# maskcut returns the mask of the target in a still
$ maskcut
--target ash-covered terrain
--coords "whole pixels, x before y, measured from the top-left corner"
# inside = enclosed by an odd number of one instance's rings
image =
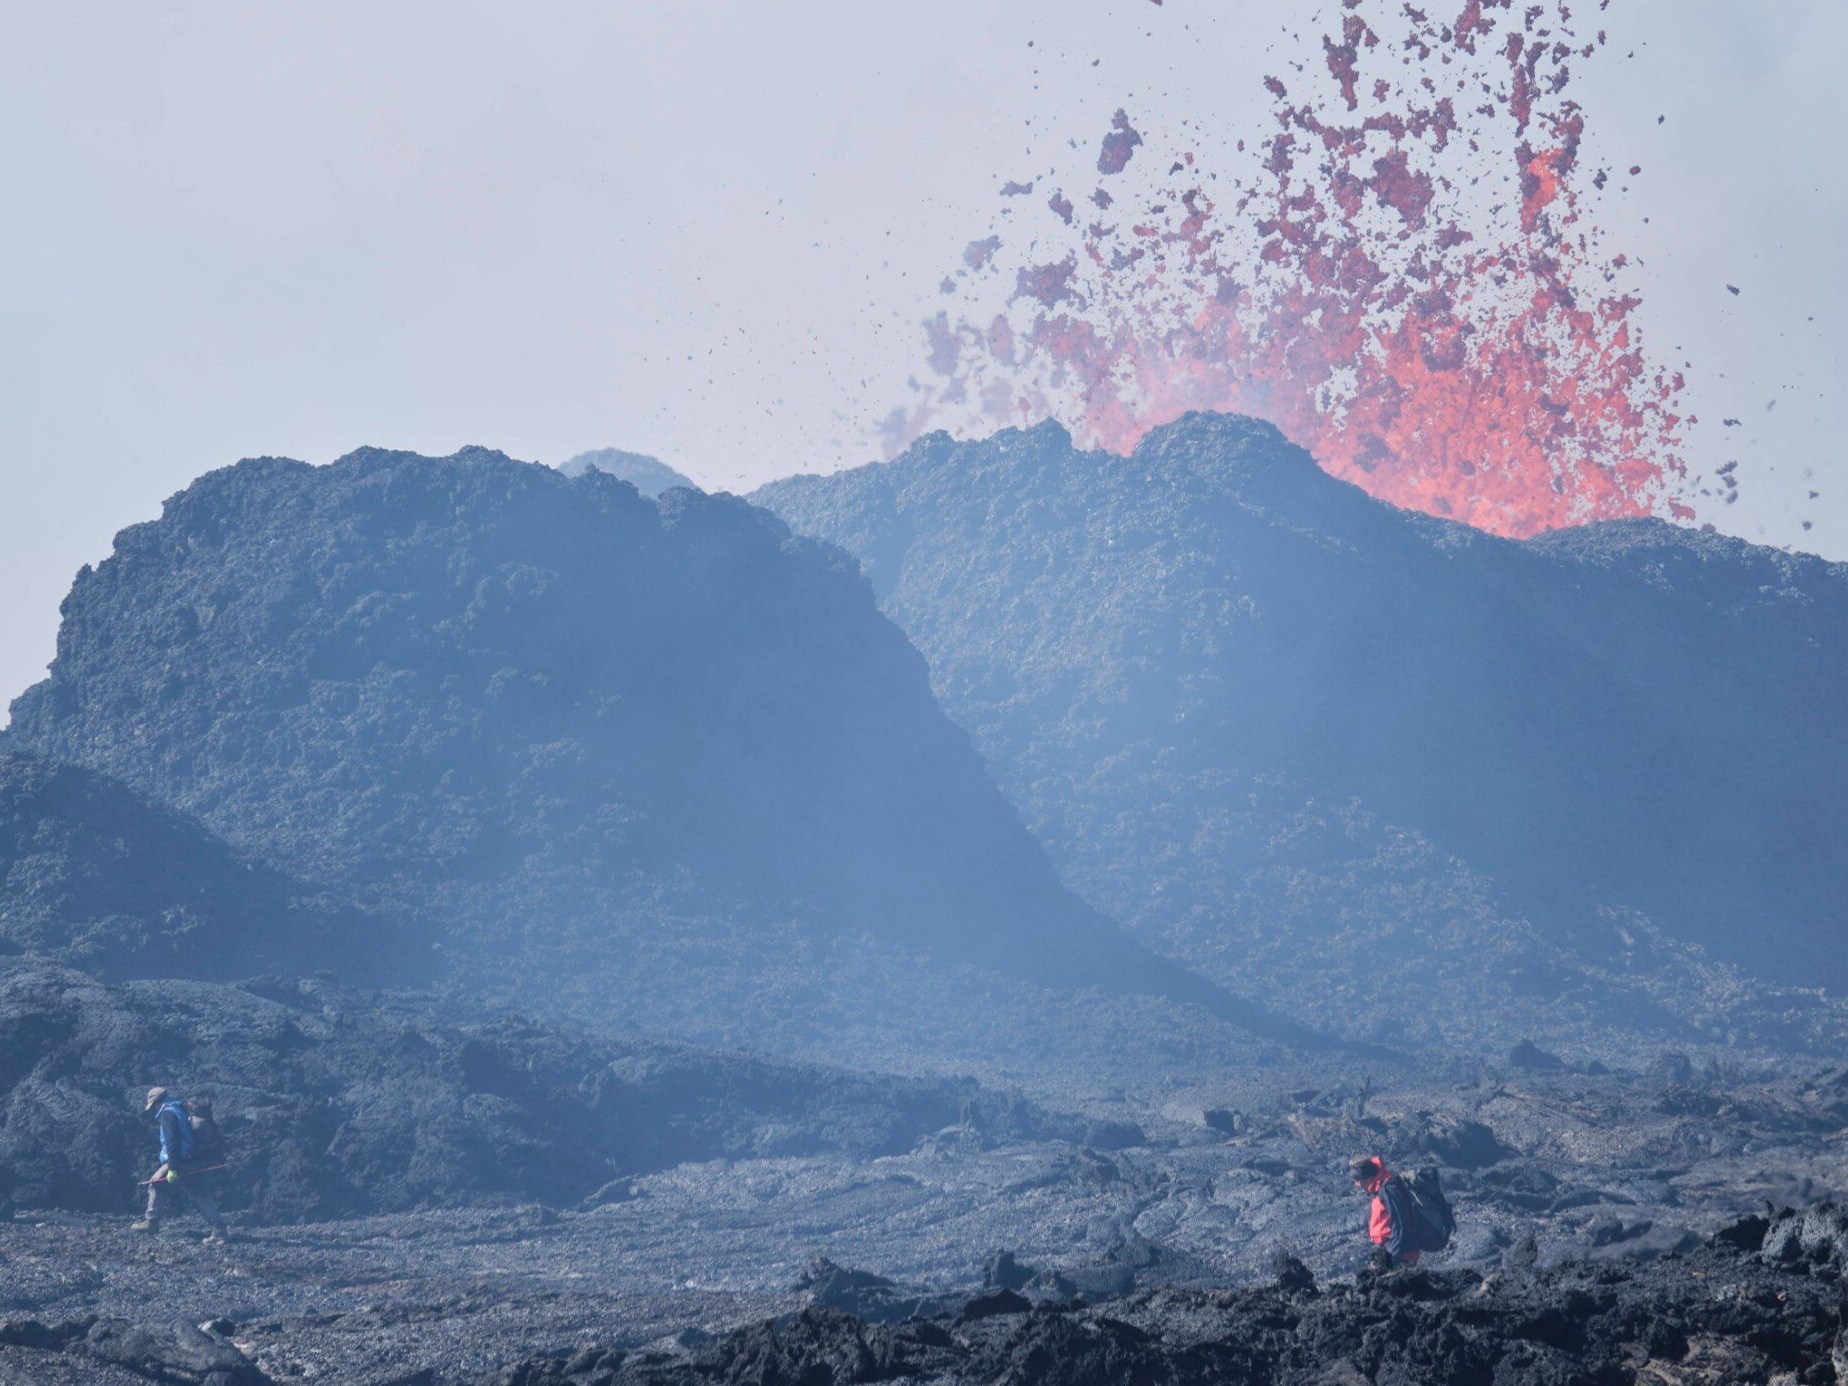
[[[767,510],[678,488],[653,501],[594,463],[569,476],[475,448],[442,460],[367,449],[322,469],[269,458],[208,474],[77,578],[50,676],[16,702],[0,756],[0,1379],[76,1383],[1044,1382],[1834,1382],[1843,1369],[1847,1092],[1826,905],[1839,865],[1827,810],[1839,743],[1840,570],[1660,526],[1608,526],[1516,545],[1391,510],[1338,483],[1250,420],[1190,417],[1124,458],[1076,452],[1055,428],[958,446],[930,438],[893,466],[772,487]],[[132,1229],[156,1146],[142,1096],[155,1085],[213,1099],[224,1138],[225,1245],[193,1217]],[[1351,1156],[1439,1171],[1458,1216],[1453,1245],[1416,1267],[1374,1270]]]

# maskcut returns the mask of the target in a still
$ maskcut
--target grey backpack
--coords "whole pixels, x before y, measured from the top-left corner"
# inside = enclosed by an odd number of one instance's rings
[[[1420,1226],[1407,1230],[1412,1249],[1420,1251],[1441,1251],[1448,1246],[1455,1230],[1455,1218],[1435,1168],[1424,1168],[1398,1176]]]

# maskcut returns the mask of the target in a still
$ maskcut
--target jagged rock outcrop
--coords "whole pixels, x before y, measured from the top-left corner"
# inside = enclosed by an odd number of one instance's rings
[[[180,1322],[146,1325],[119,1318],[93,1316],[48,1324],[28,1318],[0,1320],[0,1363],[12,1381],[49,1383],[82,1382],[105,1386],[120,1382],[157,1382],[180,1386],[273,1386],[273,1381],[222,1335],[209,1328]]]
[[[1389,507],[1326,475],[1264,423],[1192,414],[1148,435],[1129,458],[1077,450],[1056,424],[967,443],[932,434],[893,463],[770,484],[755,495],[801,532],[838,542],[859,557],[883,604],[929,658],[935,688],[1079,893],[1201,968],[1269,980],[1299,999],[1319,991],[1376,1008],[1369,975],[1387,974],[1412,1027],[1453,981],[1484,1020],[1521,1015],[1523,997],[1603,994],[1633,1022],[1671,1027],[1683,1005],[1626,985],[1679,967],[1695,993],[1707,984],[1685,944],[1783,984],[1848,983],[1837,927],[1848,877],[1848,820],[1831,809],[1848,777],[1848,567],[1649,521],[1602,524],[1519,543]]]
[[[49,677],[16,701],[6,743],[101,772],[196,816],[265,865],[440,930],[441,958],[454,975],[543,1004],[664,1024],[735,1025],[728,1037],[774,1043],[805,1019],[805,990],[827,986],[829,944],[870,938],[897,979],[920,957],[1005,971],[1035,985],[1162,993],[1260,1024],[1264,1018],[1143,949],[1063,889],[962,733],[936,707],[919,654],[878,610],[850,558],[738,499],[673,490],[657,504],[596,468],[573,479],[476,448],[443,460],[366,448],[326,467],[262,458],[209,474],[168,501],[161,519],[122,531],[110,558],[75,581]],[[849,1014],[880,1013],[887,1001],[856,981]]]

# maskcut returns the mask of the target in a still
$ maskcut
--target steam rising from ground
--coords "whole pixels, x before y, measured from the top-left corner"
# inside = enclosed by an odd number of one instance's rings
[[[1007,205],[941,288],[952,303],[927,324],[929,374],[882,431],[891,454],[930,427],[976,430],[1058,416],[1083,443],[1127,452],[1146,431],[1191,409],[1238,410],[1272,420],[1332,472],[1389,501],[1517,537],[1588,520],[1668,512],[1687,519],[1681,376],[1651,364],[1636,323],[1630,259],[1603,244],[1595,205],[1625,173],[1580,164],[1586,115],[1568,94],[1573,64],[1598,55],[1606,35],[1567,4],[1469,0],[1452,16],[1380,0],[1340,0],[1314,52],[1267,79],[1276,123],[1267,140],[1227,144],[1196,128],[1153,133],[1122,110],[1082,165],[1006,186]]]

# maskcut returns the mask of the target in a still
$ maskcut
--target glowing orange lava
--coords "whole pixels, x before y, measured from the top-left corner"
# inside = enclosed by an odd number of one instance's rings
[[[1578,37],[1568,4],[1469,0],[1449,23],[1411,6],[1340,0],[1338,31],[1322,38],[1322,72],[1304,71],[1312,93],[1297,101],[1280,78],[1267,79],[1277,125],[1255,173],[1227,180],[1215,201],[1191,151],[1177,155],[1162,186],[1086,196],[1100,219],[1073,217],[1073,199],[1055,187],[1046,205],[1053,217],[1013,262],[993,237],[945,289],[965,296],[966,310],[929,323],[931,382],[884,430],[894,451],[927,428],[1062,418],[1083,443],[1126,453],[1147,430],[1193,408],[1243,412],[1270,419],[1334,473],[1389,501],[1517,537],[1592,519],[1672,513],[1682,518],[1681,377],[1650,366],[1633,317],[1639,299],[1619,286],[1627,258],[1605,256],[1581,211],[1578,162],[1585,116],[1565,94],[1573,61],[1593,56],[1605,36]],[[1136,143],[1154,140],[1119,111],[1096,163],[1104,177],[1120,175]]]

